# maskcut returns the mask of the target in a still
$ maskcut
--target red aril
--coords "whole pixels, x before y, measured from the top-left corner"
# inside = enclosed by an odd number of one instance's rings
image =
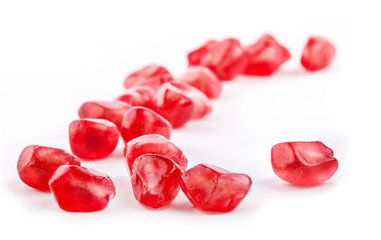
[[[180,90],[169,83],[165,83],[157,90],[152,99],[151,104],[151,109],[158,113],[170,122],[173,128],[178,128],[182,126],[189,121],[192,117],[194,112],[195,106],[194,102]]]
[[[306,186],[311,186],[323,183],[329,179],[336,171],[338,167],[338,161],[333,156],[333,151],[322,143],[318,141],[313,142],[290,142],[280,143],[273,146],[271,152],[271,159],[272,167],[276,175],[283,180],[295,185]]]
[[[212,107],[210,101],[206,96],[206,95],[197,89],[186,83],[180,82],[171,82],[170,84],[174,87],[178,89],[193,101],[194,105],[194,109],[192,117],[192,119],[199,119],[210,113],[212,111]]]
[[[204,57],[204,56],[208,54],[212,47],[214,45],[219,42],[212,40],[208,41],[206,43],[195,50],[194,50],[187,55],[189,66],[195,66],[200,65],[200,63]]]
[[[122,95],[120,95],[117,99],[118,101],[122,101],[127,103],[133,106],[140,106],[149,107],[152,96],[154,94],[154,90],[152,88],[144,86],[138,86],[127,89]]]
[[[123,116],[126,111],[131,108],[131,105],[121,101],[91,101],[83,103],[79,110],[79,118],[88,118],[103,119],[108,120],[112,122],[120,129]]]
[[[155,64],[151,64],[130,74],[125,80],[124,84],[125,88],[129,88],[137,86],[147,86],[153,89],[159,88],[163,83],[174,80],[173,79],[173,77],[167,69],[162,66]]]
[[[213,165],[200,164],[182,173],[180,184],[182,190],[193,205],[203,211],[218,212],[229,212],[236,208],[238,205],[244,198],[250,190],[252,183],[251,178],[244,174],[233,173]]]
[[[127,142],[137,137],[148,134],[158,134],[163,136],[168,139],[170,138],[172,128],[170,123],[165,119],[161,116],[155,112],[147,108],[143,107],[133,107],[127,111],[124,116],[121,129],[120,131],[121,135],[125,142]]]
[[[215,41],[209,41],[203,46],[195,50],[188,54],[188,61],[190,66],[195,66],[197,65],[207,67],[213,72],[214,72],[219,79],[225,81],[231,80],[241,73],[245,69],[247,62],[247,54],[237,39],[230,38],[219,42]]]
[[[178,165],[184,170],[186,169],[187,165],[187,159],[179,148],[174,144],[164,137],[160,135],[154,134],[150,134],[148,135],[144,135],[136,138],[128,142],[125,147],[124,153],[129,171],[131,174],[133,162],[140,156],[148,153],[153,154],[157,154],[170,159]]]
[[[192,66],[194,67],[189,67],[185,73],[175,80],[186,83],[196,88],[205,94],[208,98],[212,99],[217,98],[220,94],[222,89],[222,85],[221,82],[215,75],[212,71],[205,67],[199,66]]]
[[[332,43],[325,39],[321,37],[310,37],[303,51],[301,59],[301,63],[304,68],[309,71],[316,71],[325,68],[330,65],[334,58],[335,54],[335,49]]]
[[[156,209],[168,205],[174,200],[178,193],[180,188],[179,183],[182,172],[181,168],[174,162],[172,160],[162,156],[154,154],[144,154],[137,158],[132,165],[132,171],[131,182],[135,198],[144,205]]]
[[[119,137],[119,132],[115,124],[109,121],[101,119],[81,119],[72,121],[69,126],[69,136],[70,146],[73,153],[79,157],[83,159],[91,160],[104,158],[110,154],[114,151],[118,143]]]
[[[47,147],[36,145],[32,145],[27,147],[22,151],[18,160],[17,166],[17,170],[20,178],[24,183],[33,188],[43,191],[49,191],[49,187],[48,183],[49,179],[57,168],[62,165],[80,165],[80,160],[75,156],[63,150],[55,148]]]
[[[50,179],[49,182],[49,186],[60,208],[66,211],[73,212],[90,212],[102,210],[107,206],[109,201],[115,196],[115,186],[111,179],[106,175],[91,169],[83,167],[70,165],[63,165],[58,168]]]
[[[260,38],[257,42],[245,48],[248,55],[248,62],[246,67],[243,73],[247,75],[251,75],[266,76],[270,75],[276,71],[285,62],[291,58],[289,51],[283,46],[278,43],[271,35],[267,34]]]

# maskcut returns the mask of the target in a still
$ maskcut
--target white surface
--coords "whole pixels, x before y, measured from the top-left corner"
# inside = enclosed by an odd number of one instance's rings
[[[347,1],[195,1],[184,3],[177,1],[103,1],[0,1],[0,33],[1,173],[0,205],[1,235],[32,239],[66,239],[70,238],[105,239],[164,239],[204,239],[208,236],[216,239],[286,239],[328,239],[352,237],[364,239],[380,239],[379,227],[380,205],[380,129],[379,61],[380,51],[379,15],[375,1],[361,1],[362,7]],[[293,57],[278,73],[269,78],[240,77],[224,84],[222,97],[213,102],[214,111],[207,119],[190,123],[173,133],[173,142],[183,150],[192,166],[202,162],[214,164],[233,171],[246,173],[253,178],[253,186],[247,197],[235,211],[227,214],[206,214],[193,208],[181,192],[169,208],[156,211],[145,209],[134,198],[121,153],[123,145],[108,159],[96,162],[83,162],[83,166],[88,166],[109,174],[116,184],[117,194],[104,211],[87,214],[70,213],[60,210],[51,195],[35,191],[25,186],[17,177],[16,164],[19,154],[26,145],[36,144],[62,148],[68,150],[67,129],[69,122],[77,117],[77,109],[83,101],[97,99],[111,100],[123,91],[122,80],[128,73],[146,64],[153,62],[164,64],[176,75],[180,74],[186,67],[186,53],[210,38],[237,37],[245,44],[253,43],[263,32],[271,32],[291,50]],[[270,149],[275,143],[292,140],[321,140],[334,150],[340,166],[334,177],[325,184],[312,188],[295,188],[279,180],[272,171],[270,163]],[[337,57],[332,67],[318,73],[304,73],[297,61],[307,37],[314,34],[328,37],[337,46]]]

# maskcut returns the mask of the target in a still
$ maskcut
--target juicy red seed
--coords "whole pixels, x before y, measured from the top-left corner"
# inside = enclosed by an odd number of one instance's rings
[[[159,88],[163,83],[174,80],[173,79],[173,77],[167,69],[162,66],[154,64],[145,67],[134,72],[128,76],[125,80],[124,84],[125,88],[130,88],[136,86],[147,86],[153,89]]]
[[[171,134],[172,128],[170,123],[160,115],[153,111],[144,107],[133,107],[125,113],[122,124],[121,131],[121,135],[125,142],[127,142],[137,137],[148,134],[158,134],[163,136],[169,140]]]
[[[169,83],[165,83],[160,87],[154,95],[151,102],[151,108],[170,122],[173,128],[177,128],[182,126],[189,121],[192,117],[194,112],[195,106],[194,102],[180,90]]]
[[[177,77],[177,81],[182,82],[184,82],[196,88],[205,94],[208,98],[212,99],[217,98],[220,94],[222,89],[222,85],[220,81],[213,72],[208,69],[208,68],[200,66],[192,66],[194,67],[189,67],[185,73],[178,78]]]
[[[117,100],[125,102],[133,106],[142,106],[149,107],[152,96],[154,94],[154,90],[152,88],[144,86],[137,86],[128,89],[121,95],[117,98]]]
[[[201,61],[204,57],[209,52],[213,45],[214,45],[219,42],[212,40],[209,41],[204,44],[204,45],[193,51],[188,54],[187,58],[190,66],[195,66],[199,65]]]
[[[133,162],[140,156],[148,153],[153,154],[157,154],[172,160],[184,170],[186,169],[187,165],[187,159],[179,148],[174,144],[167,139],[160,135],[154,134],[150,134],[148,135],[144,135],[134,139],[128,142],[124,150],[124,153],[129,171],[131,174]]]
[[[265,76],[270,75],[276,71],[285,62],[291,58],[289,51],[283,46],[278,43],[271,35],[266,34],[260,38],[257,42],[245,48],[248,55],[248,63],[244,71],[244,74],[249,75],[254,75]]]
[[[83,103],[79,110],[79,118],[88,118],[103,119],[108,120],[112,122],[120,129],[124,113],[131,108],[131,105],[121,101],[91,101]]]
[[[170,204],[176,197],[180,189],[179,183],[182,172],[181,168],[174,162],[172,160],[162,156],[154,154],[144,154],[137,158],[133,164],[131,181],[134,194],[137,200],[144,205],[153,208],[159,208]]]
[[[115,186],[111,179],[106,175],[88,168],[70,165],[63,165],[58,168],[50,179],[49,182],[49,186],[60,208],[66,211],[75,212],[89,212],[102,210],[107,206],[109,201],[115,196]]]
[[[236,208],[238,205],[244,198],[250,190],[252,183],[251,178],[244,174],[233,173],[221,168],[212,165],[200,164],[182,173],[180,184],[182,190],[193,205],[198,208],[204,211],[217,212],[229,212]]]
[[[330,65],[334,58],[335,54],[335,49],[332,43],[331,43],[326,39],[319,37],[310,37],[303,51],[301,59],[301,63],[306,70],[311,71],[316,71],[325,68]]]
[[[53,148],[36,145],[32,145],[27,147],[22,151],[18,160],[17,167],[18,173],[20,178],[24,183],[33,188],[43,191],[49,191],[49,187],[48,183],[49,179],[57,168],[62,165],[80,165],[80,160],[76,157],[65,151],[60,149]]]
[[[194,66],[198,65],[207,67],[216,74],[220,80],[226,81],[231,80],[238,75],[245,69],[247,62],[247,54],[244,49],[241,45],[238,40],[230,38],[219,42],[215,41],[209,41],[203,46],[199,48],[188,54],[188,61],[190,66]]]
[[[315,142],[288,142],[276,144],[271,151],[271,159],[272,167],[276,175],[283,180],[296,185],[305,186],[310,186],[320,184],[331,178],[338,168],[338,161],[333,156],[333,151],[322,143],[317,141]]]
[[[171,82],[170,84],[174,87],[178,89],[193,101],[194,105],[194,109],[192,117],[192,119],[199,119],[210,113],[212,111],[212,107],[210,101],[205,94],[200,91],[197,89],[186,83],[180,82]]]
[[[73,153],[82,159],[86,159],[90,160],[95,159],[100,159],[105,157],[112,153],[115,149],[118,143],[119,137],[119,132],[116,126],[111,122],[106,120],[98,119],[81,119],[72,121],[69,126],[69,134],[70,146]]]

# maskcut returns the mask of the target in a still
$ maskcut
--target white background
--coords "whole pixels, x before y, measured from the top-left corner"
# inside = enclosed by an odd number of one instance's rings
[[[0,103],[1,175],[0,202],[1,236],[34,239],[136,239],[140,238],[177,239],[250,239],[343,239],[350,237],[365,239],[380,239],[380,167],[380,86],[380,54],[379,7],[374,2],[336,1],[331,0],[305,1],[135,1],[2,1],[0,5]],[[198,163],[211,163],[236,172],[245,172],[253,178],[253,186],[246,198],[236,210],[227,214],[207,214],[193,208],[181,192],[170,207],[159,210],[149,210],[139,204],[134,198],[121,153],[122,143],[109,159],[82,164],[109,174],[116,184],[117,194],[104,211],[93,213],[70,213],[60,210],[50,194],[37,192],[24,185],[17,177],[16,163],[21,150],[32,143],[69,150],[67,127],[70,121],[77,118],[78,107],[86,100],[112,100],[123,91],[123,78],[132,71],[154,61],[164,65],[177,76],[186,68],[186,53],[211,38],[220,39],[231,36],[239,38],[244,45],[251,44],[264,32],[270,32],[291,51],[293,57],[279,72],[268,78],[240,77],[231,82],[224,83],[222,96],[212,103],[215,111],[204,120],[190,122],[183,128],[174,131],[172,141],[182,149],[192,167]],[[340,165],[334,177],[323,185],[312,188],[297,188],[281,181],[272,171],[270,161],[270,149],[275,143],[295,140],[320,140],[333,149]],[[337,46],[337,57],[332,67],[321,72],[305,73],[299,64],[300,53],[309,35],[320,35],[328,38]]]

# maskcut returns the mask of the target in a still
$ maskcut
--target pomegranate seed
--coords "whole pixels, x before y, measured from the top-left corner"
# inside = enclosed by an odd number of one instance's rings
[[[222,84],[212,71],[205,67],[199,66],[192,66],[194,67],[189,67],[185,73],[178,78],[176,79],[180,82],[183,82],[188,84],[196,88],[205,94],[208,98],[212,99],[216,98],[220,95],[222,88]]]
[[[152,88],[144,86],[136,86],[138,87],[133,87],[128,89],[121,95],[117,98],[117,100],[125,102],[133,106],[142,106],[149,107],[152,96],[154,94],[154,90]]]
[[[115,186],[111,179],[106,175],[91,169],[83,167],[70,165],[63,165],[58,168],[50,179],[49,182],[49,186],[60,208],[66,211],[75,212],[89,212],[102,210],[107,206],[109,201],[115,196]]]
[[[57,168],[62,165],[80,165],[80,160],[76,157],[65,151],[60,149],[53,148],[36,145],[32,145],[27,147],[22,151],[18,160],[17,167],[18,173],[20,178],[24,183],[33,188],[43,191],[49,191],[49,187],[48,183],[49,179]]]
[[[326,39],[319,37],[310,37],[303,51],[301,59],[301,63],[306,70],[311,71],[316,71],[325,68],[330,65],[334,58],[335,53],[335,49],[332,43],[331,43]]]
[[[167,69],[162,66],[154,64],[145,67],[134,72],[128,76],[125,80],[124,84],[125,88],[130,88],[136,86],[147,86],[153,88],[151,89],[156,89],[160,87],[163,83],[174,80],[173,79],[173,77]]]
[[[118,143],[119,137],[119,132],[116,126],[111,122],[106,120],[98,119],[81,119],[72,121],[69,126],[69,137],[71,149],[74,154],[81,158],[90,160],[95,159],[100,159],[105,157],[112,153],[115,149]]]
[[[154,95],[152,99],[151,106],[152,110],[153,110],[162,116],[170,122],[173,128],[177,128],[182,126],[192,118],[194,112],[195,106],[194,102],[180,90],[169,83],[165,83],[160,87]]]
[[[188,61],[190,66],[198,65],[207,67],[211,70],[218,76],[220,80],[226,81],[231,80],[238,75],[245,69],[247,62],[247,54],[243,48],[240,44],[238,40],[230,38],[219,42],[215,41],[209,41],[203,46],[199,48],[188,54]]]
[[[212,111],[212,107],[210,101],[205,94],[188,84],[180,82],[171,82],[170,84],[181,91],[183,93],[193,101],[194,105],[194,109],[192,117],[192,119],[199,119],[210,113]]]
[[[267,34],[260,38],[257,42],[245,48],[248,54],[248,63],[244,71],[244,74],[249,75],[254,75],[265,76],[270,75],[276,71],[285,62],[291,58],[289,51],[283,46],[278,43],[271,35]]]
[[[170,123],[160,115],[153,111],[144,107],[133,107],[129,110],[128,110],[124,116],[121,129],[121,135],[125,142],[127,142],[137,137],[148,134],[158,134],[163,136],[169,140],[172,128]]]
[[[154,154],[143,154],[134,161],[132,168],[132,174],[131,181],[134,194],[137,200],[144,205],[156,209],[170,204],[176,197],[180,189],[179,183],[182,172],[181,168],[175,163],[172,160],[162,156]]]
[[[217,212],[227,212],[231,211],[237,207],[247,194],[251,188],[252,182],[250,177],[244,174],[233,173],[213,165],[199,164],[183,173],[180,182],[181,188],[187,197],[194,206],[204,211]]]
[[[204,44],[204,45],[193,51],[188,54],[188,61],[190,66],[195,66],[199,65],[202,60],[204,57],[204,56],[208,54],[212,47],[214,45],[219,42],[212,40],[208,41]]]
[[[322,143],[317,141],[315,142],[291,142],[279,143],[272,147],[271,154],[271,159],[272,167],[276,175],[283,180],[296,185],[305,186],[310,186],[320,184],[328,180],[336,171],[338,167],[338,161],[333,156],[333,151]]]
[[[131,105],[121,101],[91,101],[83,103],[79,110],[79,118],[88,118],[103,119],[108,120],[112,122],[120,129],[124,113],[131,108]]]
[[[124,151],[124,155],[126,159],[127,165],[131,174],[133,162],[140,156],[148,153],[153,154],[157,154],[172,160],[184,170],[186,169],[187,163],[187,159],[179,148],[174,144],[167,139],[160,135],[154,134],[150,134],[148,135],[144,135],[136,138],[128,142],[125,147]]]

